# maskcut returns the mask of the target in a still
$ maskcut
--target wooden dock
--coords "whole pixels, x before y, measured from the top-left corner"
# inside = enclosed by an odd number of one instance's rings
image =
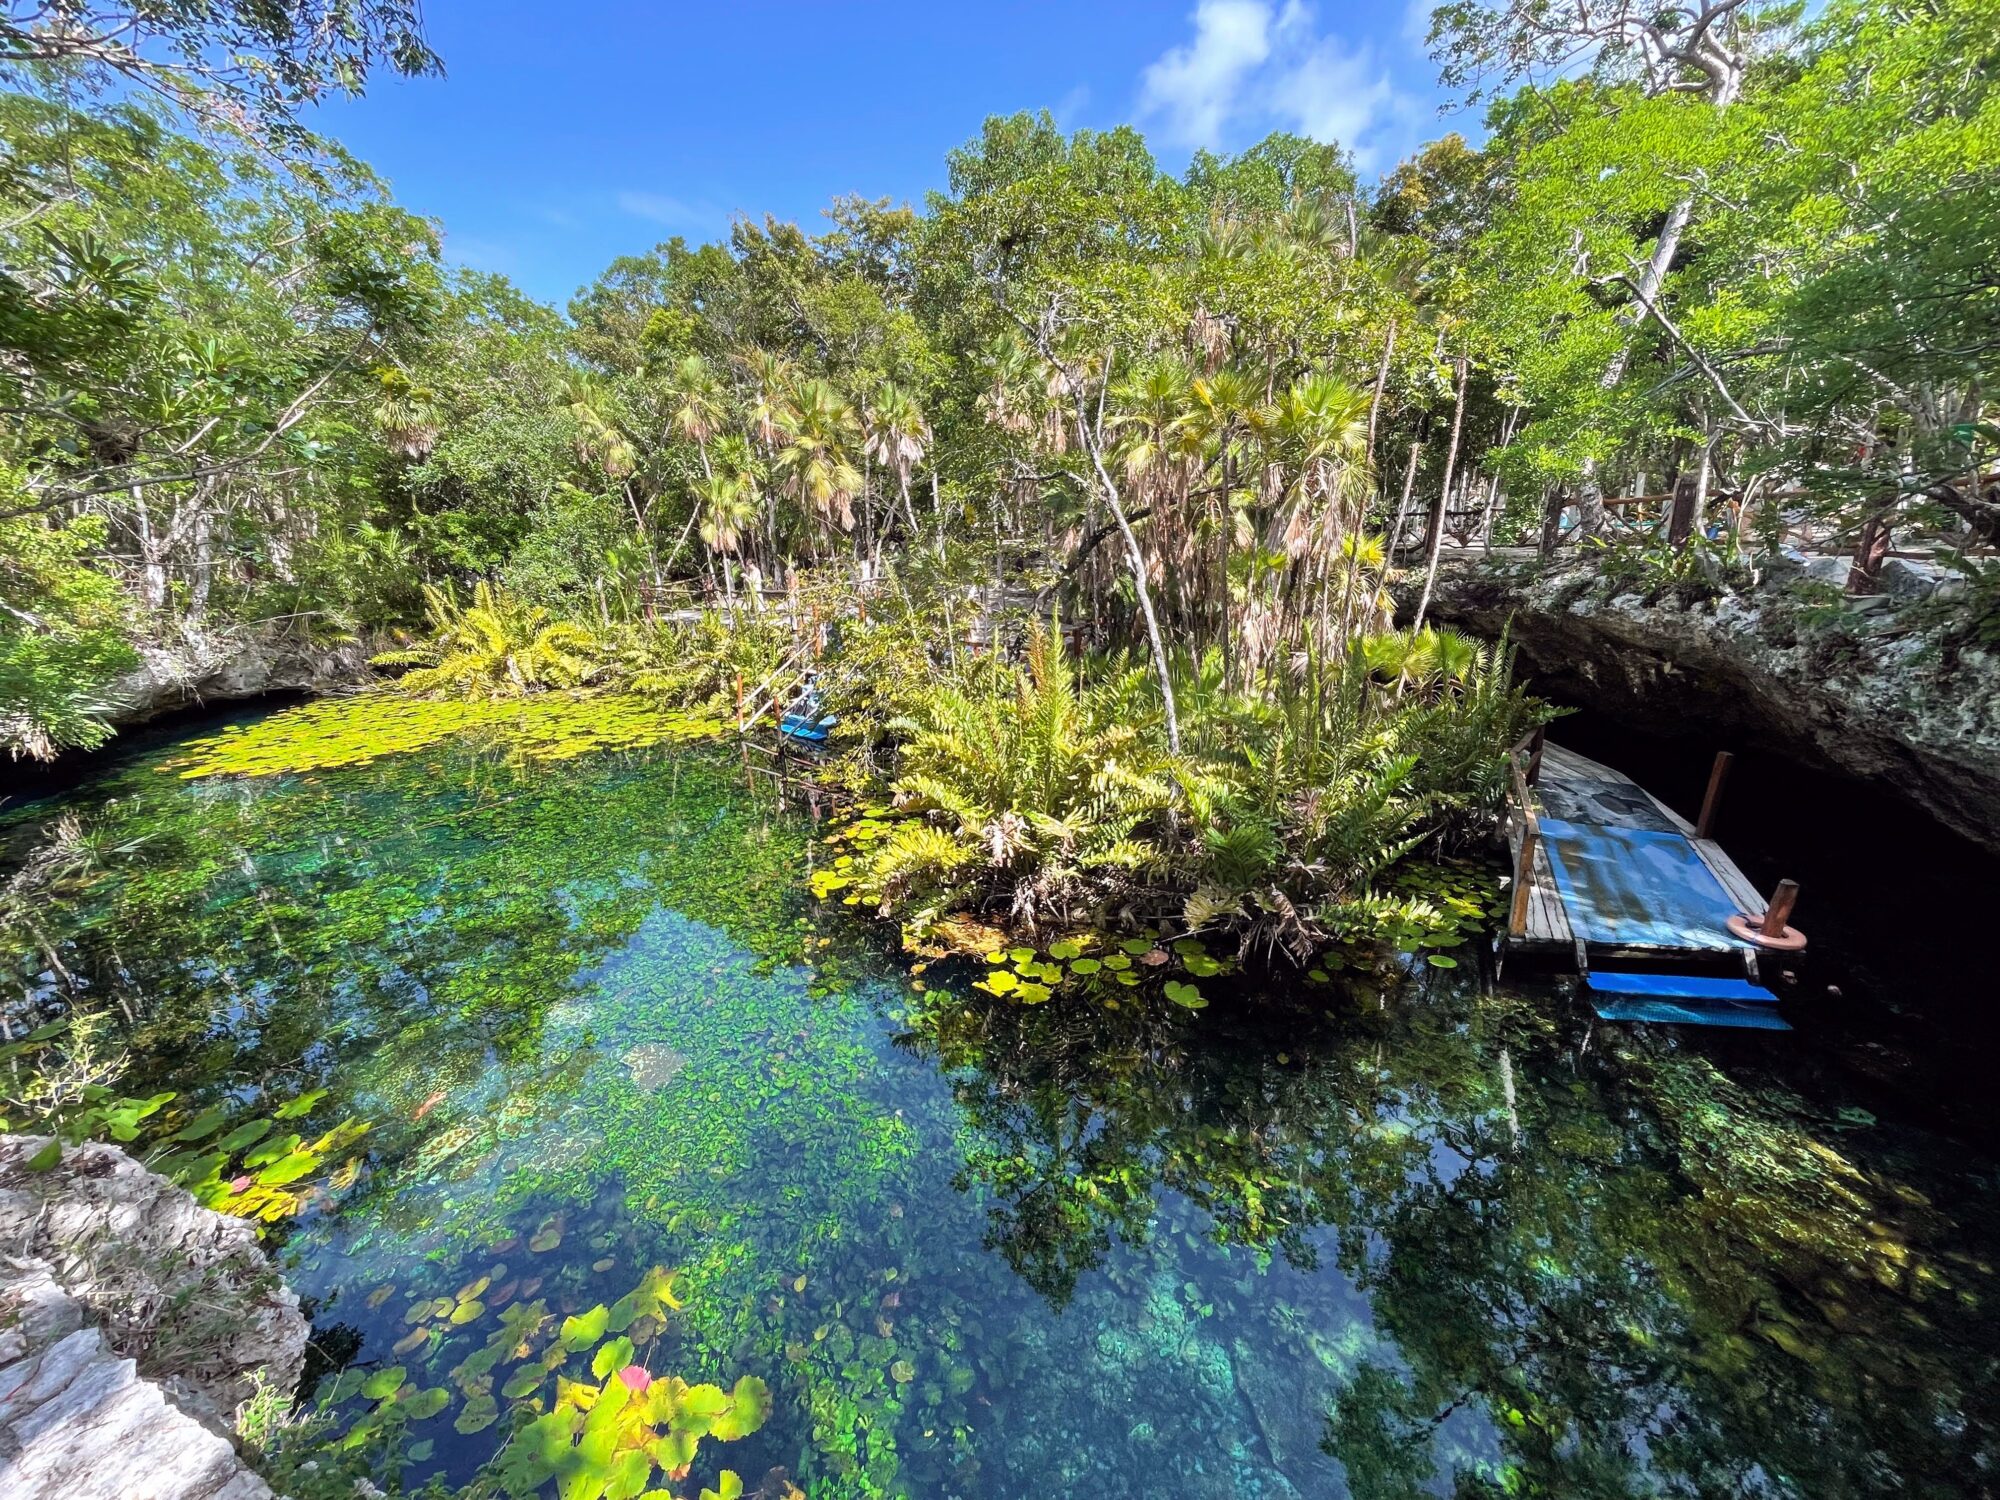
[[[1732,973],[1758,978],[1759,946],[1732,933],[1724,924],[1731,910],[1760,923],[1767,915],[1767,901],[1715,840],[1623,773],[1555,744],[1537,739],[1518,747],[1506,829],[1516,875],[1502,954],[1553,959],[1586,975],[1601,965],[1640,964],[1689,972]],[[1704,824],[1718,801],[1729,758],[1719,756]]]

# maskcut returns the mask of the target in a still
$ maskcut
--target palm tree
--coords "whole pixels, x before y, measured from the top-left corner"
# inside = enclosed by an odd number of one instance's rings
[[[392,366],[377,372],[383,396],[372,413],[376,427],[391,450],[411,460],[420,461],[429,454],[442,428],[443,420],[435,391],[429,387],[414,384],[403,371]]]
[[[794,395],[794,422],[786,440],[775,455],[775,467],[800,505],[828,524],[850,531],[854,528],[853,500],[861,490],[862,477],[851,456],[860,436],[860,426],[851,405],[829,381],[815,377],[800,381]]]
[[[931,429],[913,394],[887,379],[876,390],[871,408],[866,415],[867,433],[865,452],[894,473],[913,540],[921,533],[910,497],[910,482],[913,466],[924,458],[932,438]],[[944,554],[942,532],[937,539],[940,557]]]
[[[744,437],[726,433],[716,440],[714,471],[695,483],[695,517],[702,542],[710,550],[711,566],[715,557],[722,558],[726,598],[734,604],[734,561],[740,553],[745,534],[762,512],[764,470]]]
[[[669,429],[676,437],[695,444],[705,479],[713,477],[708,451],[709,440],[721,429],[725,416],[725,392],[721,381],[700,354],[690,353],[677,362],[668,381]]]
[[[637,469],[637,449],[624,429],[611,390],[592,377],[578,373],[567,377],[564,398],[565,406],[576,427],[575,445],[579,461],[604,473],[608,478],[623,480]]]

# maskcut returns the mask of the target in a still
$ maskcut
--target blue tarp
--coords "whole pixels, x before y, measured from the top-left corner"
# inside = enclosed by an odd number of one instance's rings
[[[1610,999],[1594,1004],[1595,1011],[1602,1019],[1660,1024],[1689,1024],[1784,1031],[1792,1028],[1768,1005],[1741,1005],[1722,1002],[1707,1004],[1689,1004],[1663,999]]]
[[[1777,1003],[1778,997],[1770,990],[1742,979],[1686,975],[1621,972],[1593,972],[1586,976],[1587,985],[1596,992],[1626,996],[1759,1003]]]
[[[1573,931],[1588,943],[1727,951],[1744,946],[1728,933],[1725,922],[1738,908],[1683,835],[1640,829],[1580,825],[1544,817],[1539,828]]]

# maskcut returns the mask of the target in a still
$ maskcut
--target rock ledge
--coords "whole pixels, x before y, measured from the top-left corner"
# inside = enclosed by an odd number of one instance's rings
[[[185,1192],[108,1145],[67,1148],[53,1170],[33,1173],[26,1165],[46,1139],[0,1135],[0,1495],[39,1500],[265,1500],[272,1492],[239,1458],[229,1437],[234,1409],[252,1393],[257,1373],[287,1392],[299,1379],[308,1329],[296,1301],[260,1249],[250,1225],[204,1210]]]

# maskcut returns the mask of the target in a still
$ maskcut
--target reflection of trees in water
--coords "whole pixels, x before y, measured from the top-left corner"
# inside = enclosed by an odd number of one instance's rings
[[[1195,1203],[1216,1236],[1310,1267],[1323,1246],[1366,1299],[1393,1349],[1363,1362],[1330,1411],[1326,1436],[1357,1495],[1396,1496],[1455,1486],[1459,1494],[1841,1494],[1956,1485],[2000,1460],[1993,1383],[1981,1378],[1995,1344],[1992,1272],[1955,1248],[1953,1227],[1930,1211],[1891,1159],[1860,1167],[1845,1153],[1870,1144],[1815,1127],[1804,1104],[1773,1088],[1749,1089],[1657,1034],[1581,1051],[1548,1018],[1555,1002],[1498,997],[1232,1024],[1222,1004],[1198,1017],[957,1003],[937,1008],[910,1039],[955,1070],[958,1103],[976,1130],[961,1182],[993,1193],[987,1240],[1031,1286],[1060,1308],[1118,1240],[1143,1244],[1163,1189]]]

